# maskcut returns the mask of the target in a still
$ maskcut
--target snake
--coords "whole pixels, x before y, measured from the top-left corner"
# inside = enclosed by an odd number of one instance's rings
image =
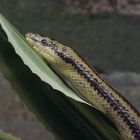
[[[70,47],[63,45],[57,41],[49,38],[49,37],[42,36],[36,33],[26,33],[25,37],[28,43],[32,46],[33,50],[34,50],[40,54],[41,56],[62,79],[66,79],[72,88],[76,91],[77,91],[78,95],[79,96],[92,105],[96,106],[98,108],[115,124],[119,131],[123,140],[140,140],[140,115],[138,111],[130,104],[126,98],[119,93],[113,88],[94,70],[79,54],[79,53]]]

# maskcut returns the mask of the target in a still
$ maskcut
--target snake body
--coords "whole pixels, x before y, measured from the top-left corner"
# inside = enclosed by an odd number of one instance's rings
[[[63,45],[47,37],[43,37],[37,34],[30,33],[26,33],[26,38],[27,40],[31,45],[52,67],[61,77],[67,80],[76,91],[78,91],[78,94],[87,101],[91,104],[97,107],[105,113],[112,121],[117,127],[121,133],[122,139],[127,140],[140,140],[140,117],[139,113],[135,110],[129,102],[117,92],[98,75],[96,71],[92,68],[71,48]]]

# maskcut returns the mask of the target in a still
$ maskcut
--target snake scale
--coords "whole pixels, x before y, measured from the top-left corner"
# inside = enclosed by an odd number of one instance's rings
[[[140,115],[132,106],[128,101],[117,92],[99,76],[95,70],[91,67],[81,58],[77,52],[76,52],[71,48],[63,45],[58,42],[51,39],[47,37],[40,36],[39,34],[27,33],[26,38],[29,43],[50,65],[62,78],[67,80],[71,85],[80,95],[82,97],[91,104],[98,107],[101,110],[108,116],[117,127],[119,130],[121,134],[123,140],[140,140]]]

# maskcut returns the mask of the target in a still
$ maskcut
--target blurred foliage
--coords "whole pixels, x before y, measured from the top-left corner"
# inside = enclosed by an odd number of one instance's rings
[[[17,138],[12,135],[8,133],[5,133],[5,132],[1,130],[0,133],[0,140],[22,140],[19,138]]]

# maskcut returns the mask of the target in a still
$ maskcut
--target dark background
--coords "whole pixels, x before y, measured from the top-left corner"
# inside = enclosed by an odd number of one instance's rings
[[[66,5],[62,0],[16,0],[1,0],[0,8],[0,12],[6,16],[19,30],[23,35],[27,32],[35,32],[55,39],[71,47],[76,49],[91,65],[95,65],[102,69],[106,71],[115,71],[113,70],[139,72],[140,70],[139,58],[140,58],[139,52],[140,52],[140,17],[138,16],[123,15],[116,13],[118,12],[113,12],[109,14],[99,14],[95,15],[91,14],[87,14],[75,13],[71,7]]]

